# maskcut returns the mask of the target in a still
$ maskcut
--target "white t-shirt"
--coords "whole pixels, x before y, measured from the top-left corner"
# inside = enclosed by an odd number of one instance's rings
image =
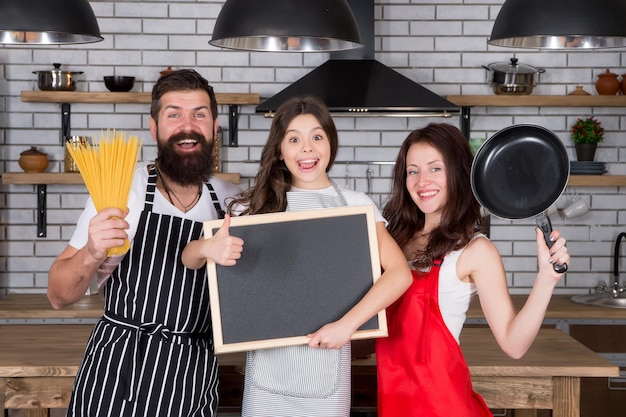
[[[152,212],[179,217],[200,222],[218,219],[214,208],[208,188],[204,187],[199,201],[192,209],[185,213],[181,211],[171,204],[166,197],[156,190]],[[135,235],[141,213],[144,207],[148,177],[148,171],[145,165],[135,171],[128,202],[129,213],[126,218],[130,225],[128,232],[129,238],[132,242]],[[69,243],[73,247],[79,249],[86,245],[87,241],[88,225],[91,218],[95,216],[96,210],[91,197],[86,202],[85,208],[80,216],[74,233]],[[211,178],[211,183],[220,201],[222,209],[226,211],[228,199],[242,191],[241,187],[227,181],[216,178]]]
[[[176,208],[160,191],[156,190],[152,209],[154,213],[169,215],[200,222],[218,219],[217,214],[212,201],[210,193],[207,187],[203,185],[203,192],[198,202],[192,209],[185,213]],[[131,243],[136,233],[141,213],[145,204],[146,190],[148,179],[147,163],[135,171],[127,205],[130,211],[125,220],[131,225],[127,232]],[[78,250],[87,244],[89,222],[97,213],[91,197],[85,203],[85,208],[79,217],[75,231],[68,244]],[[210,182],[218,196],[222,209],[226,211],[229,198],[241,192],[241,187],[227,181],[216,178],[211,178]],[[98,286],[99,288],[124,256],[108,257],[98,272]]]

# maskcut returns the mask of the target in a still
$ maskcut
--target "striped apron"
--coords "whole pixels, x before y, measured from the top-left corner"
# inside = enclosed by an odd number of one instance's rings
[[[94,327],[75,384],[67,416],[127,416],[131,417],[164,416],[216,416],[218,402],[218,366],[213,350],[208,288],[205,269],[189,270],[182,265],[180,258],[183,249],[189,241],[201,238],[203,223],[152,212],[157,175],[152,166],[149,173],[145,204],[131,249],[104,285],[105,314]],[[210,184],[206,182],[219,215],[223,216],[219,201]]]
[[[347,343],[340,349],[323,349],[311,348],[307,345],[282,347],[251,351],[247,355],[242,413],[242,417],[309,417],[313,416],[336,417],[347,417],[350,412],[351,344]],[[346,206],[347,202],[336,184],[331,181],[338,195],[337,197],[323,194],[313,191],[296,191],[287,193],[287,211],[294,211]]]

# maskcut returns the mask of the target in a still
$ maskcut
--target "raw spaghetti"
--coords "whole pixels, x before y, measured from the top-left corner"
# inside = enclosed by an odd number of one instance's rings
[[[114,207],[126,210],[133,177],[141,144],[136,135],[131,135],[127,140],[125,132],[108,131],[101,131],[99,145],[72,143],[68,142],[66,145],[79,170],[84,182],[98,212],[107,207]],[[127,239],[123,246],[111,248],[106,251],[108,256],[124,255],[130,249],[130,243]]]

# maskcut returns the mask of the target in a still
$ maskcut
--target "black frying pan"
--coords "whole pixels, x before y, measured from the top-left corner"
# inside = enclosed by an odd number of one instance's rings
[[[472,190],[479,203],[495,216],[507,219],[519,219],[535,217],[537,225],[542,231],[547,245],[551,247],[554,243],[548,238],[552,229],[550,220],[544,213],[561,195],[567,184],[570,166],[566,150],[559,138],[549,130],[539,126],[527,124],[521,124],[502,129],[487,140],[476,153],[471,170],[471,182]],[[565,272],[568,266],[555,264],[554,269],[558,272]]]

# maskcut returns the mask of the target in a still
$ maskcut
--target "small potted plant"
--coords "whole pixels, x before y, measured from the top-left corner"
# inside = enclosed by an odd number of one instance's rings
[[[597,144],[603,140],[605,131],[600,122],[592,116],[584,119],[578,118],[571,130],[571,138],[575,145],[576,153],[578,161],[592,161],[594,160]]]

